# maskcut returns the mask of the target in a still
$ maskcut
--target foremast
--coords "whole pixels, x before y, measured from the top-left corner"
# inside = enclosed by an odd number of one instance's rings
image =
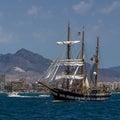
[[[80,42],[79,40],[75,40],[75,41],[70,40],[70,24],[68,24],[68,28],[67,30],[68,32],[67,37],[67,41],[61,41],[56,43],[59,45],[66,45],[66,59],[64,60],[58,60],[57,62],[57,66],[59,66],[59,67],[63,65],[64,66],[66,66],[65,73],[64,75],[63,73],[59,75],[59,74],[52,78],[56,79],[54,80],[63,79],[62,88],[64,88],[68,90],[68,91],[72,89],[72,83],[76,81],[73,80],[80,80],[84,78],[84,76],[82,75],[78,75],[79,68],[84,65],[83,62],[85,60],[81,59],[77,58],[78,59],[71,58],[71,45],[76,44]],[[75,71],[73,72],[72,66],[73,67]],[[84,72],[85,71],[81,72],[84,73]]]
[[[67,59],[70,60],[71,58],[70,54],[71,52],[71,48],[70,44],[67,44]],[[68,36],[67,40],[69,43],[70,39],[70,24],[68,24]],[[70,66],[67,66],[66,73],[66,75],[69,75],[70,73]],[[69,90],[69,79],[67,79],[67,90]]]

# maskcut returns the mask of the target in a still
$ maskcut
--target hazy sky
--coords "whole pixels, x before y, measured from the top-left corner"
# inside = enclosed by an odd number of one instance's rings
[[[100,55],[103,67],[111,67],[120,65],[120,52],[119,54],[120,48],[120,0],[0,0],[0,53],[6,54],[7,53],[15,53],[18,49],[24,48],[36,53],[40,54],[46,57],[51,59],[55,59],[55,58],[59,52],[58,50],[60,50],[58,46],[56,46],[56,42],[62,40],[67,40],[67,27],[68,21],[70,21],[71,27],[71,35],[72,39],[78,39],[77,33],[82,30],[83,25],[85,28],[85,39],[86,47],[88,62],[90,57],[94,54],[95,49],[96,37],[98,34],[100,37]]]

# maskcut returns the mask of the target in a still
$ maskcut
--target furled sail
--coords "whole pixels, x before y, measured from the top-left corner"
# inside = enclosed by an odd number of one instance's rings
[[[57,63],[57,64],[63,66],[61,65],[68,66],[83,66],[84,65],[81,59],[68,59],[64,60],[59,60]]]
[[[67,44],[65,45],[70,44],[76,44],[80,42],[81,41],[77,40],[75,41],[63,41],[57,42],[58,45],[62,45]]]
[[[84,74],[82,75],[68,75],[62,74],[64,75],[56,75],[56,79],[55,77],[56,80],[61,79],[69,79],[72,80],[70,79],[82,80],[84,78]]]

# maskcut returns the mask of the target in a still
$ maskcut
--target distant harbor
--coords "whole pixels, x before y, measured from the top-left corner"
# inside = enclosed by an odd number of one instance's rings
[[[13,92],[11,91],[20,92],[27,92],[27,93],[31,92],[29,93],[34,92],[32,93],[36,92],[35,93],[37,92],[42,93],[46,93],[47,91],[48,90],[43,87],[39,85],[35,82],[27,82],[26,78],[22,78],[14,81],[15,80],[11,81],[12,80],[8,81],[8,79],[6,82],[6,77],[4,73],[4,75],[0,75],[0,90],[1,94],[3,92]]]

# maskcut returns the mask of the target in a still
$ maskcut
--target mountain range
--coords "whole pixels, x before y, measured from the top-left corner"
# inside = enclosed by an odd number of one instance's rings
[[[43,57],[43,56],[40,55],[27,50],[22,48],[23,49],[18,50],[15,54],[9,54],[11,53],[3,55],[2,53],[0,56],[0,72],[5,73],[9,73],[13,72],[13,69],[18,68],[15,70],[20,70],[20,68],[22,72],[25,71],[32,71],[40,73],[42,73],[47,69],[51,62],[52,61],[48,59]]]
[[[7,81],[10,80],[12,81],[17,80],[23,78],[25,78],[30,81],[35,81],[39,79],[41,75],[42,74],[44,73],[52,61],[49,59],[45,58],[42,56],[38,54],[32,52],[23,48],[19,50],[16,53],[12,54],[11,53],[5,54],[1,54],[0,57],[0,73],[2,74],[6,74],[6,77]]]
[[[52,60],[51,60],[40,55],[32,52],[26,49],[23,48],[19,50],[16,53],[12,54],[11,53],[5,54],[0,54],[0,73],[2,74],[6,74],[6,79],[9,80],[14,80],[22,78],[20,77],[25,77],[26,79],[30,81],[34,81],[38,80],[41,75],[42,74],[46,71],[50,64],[51,64]],[[99,69],[100,76],[98,77],[103,78],[104,78],[105,81],[120,81],[120,66],[116,66],[118,67],[115,67],[104,69],[105,68]]]

